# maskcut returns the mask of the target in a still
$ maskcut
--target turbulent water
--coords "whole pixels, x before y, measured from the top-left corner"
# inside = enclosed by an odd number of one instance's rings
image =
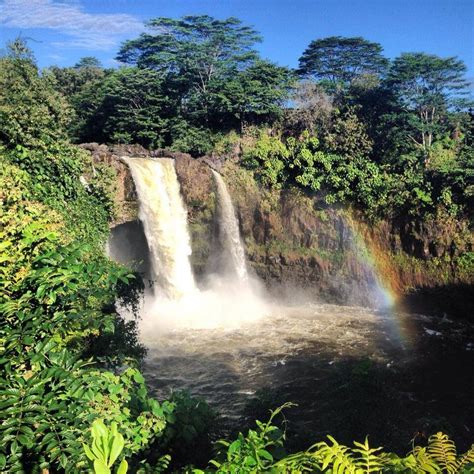
[[[218,222],[219,236],[224,252],[224,257],[227,262],[228,271],[232,274],[235,274],[240,280],[244,281],[248,279],[248,275],[244,247],[240,236],[239,225],[235,213],[231,198],[228,191],[225,183],[220,174],[212,170],[217,187],[218,201]]]
[[[259,320],[231,329],[224,327],[202,329],[180,328],[168,331],[144,332],[143,339],[149,350],[144,370],[152,391],[158,398],[165,398],[173,391],[185,389],[205,399],[222,415],[224,429],[243,428],[247,419],[266,418],[269,410],[289,400],[299,405],[287,413],[294,441],[301,439],[300,448],[330,433],[346,443],[370,435],[373,442],[387,445],[402,452],[409,450],[409,441],[416,432],[431,432],[441,429],[456,433],[459,440],[470,439],[474,420],[472,401],[474,394],[474,378],[467,368],[472,367],[474,352],[474,327],[445,319],[432,319],[422,315],[385,313],[357,307],[312,304],[301,306],[277,306]]]
[[[138,194],[140,205],[140,220],[142,221],[149,249],[152,272],[152,278],[167,297],[176,299],[194,292],[196,288],[189,258],[191,254],[190,238],[187,227],[187,214],[180,194],[180,190],[174,166],[174,159],[164,159],[126,158],[125,160],[130,168]]]

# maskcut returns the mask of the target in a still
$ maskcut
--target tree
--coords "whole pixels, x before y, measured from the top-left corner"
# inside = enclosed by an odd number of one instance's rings
[[[83,122],[81,139],[99,139],[107,142],[138,143],[148,147],[161,146],[169,129],[168,119],[171,113],[169,99],[163,94],[162,85],[163,81],[161,75],[156,71],[147,69],[129,68],[121,68],[107,76],[99,88],[93,87],[86,88],[82,93],[80,103],[91,105],[91,111],[84,110],[82,118]]]
[[[328,130],[321,132],[322,143],[323,149],[329,153],[339,155],[349,160],[357,158],[366,159],[371,155],[373,144],[367,134],[365,125],[358,118],[353,108],[350,108],[342,113],[338,111],[334,114],[333,121]]]
[[[206,15],[198,16],[186,16],[180,19],[158,18],[151,21],[148,26],[158,34],[143,33],[138,39],[125,42],[116,58],[123,62],[135,65],[141,69],[151,69],[161,76],[163,83],[163,93],[176,104],[175,121],[172,134],[182,145],[190,141],[185,138],[189,130],[198,142],[208,141],[209,131],[241,127],[246,120],[263,121],[277,117],[291,85],[291,74],[289,70],[260,59],[254,47],[261,38],[253,28],[242,25],[241,21],[232,17],[221,21]]]
[[[20,38],[8,44],[8,54],[0,59],[0,141],[11,147],[19,145],[28,146],[35,146],[64,139],[66,135],[66,128],[71,118],[71,109],[61,95],[54,89],[54,81],[50,75],[46,74],[40,75],[31,52],[26,43]]]
[[[299,73],[304,76],[328,82],[331,87],[339,84],[346,85],[362,74],[373,74],[378,75],[384,72],[388,63],[387,59],[382,56],[383,49],[380,44],[368,41],[361,37],[342,37],[338,36],[320,39],[312,41],[303,53],[299,60]]]
[[[73,107],[75,114],[75,120],[71,121],[69,129],[69,135],[72,140],[82,140],[86,138],[97,138],[89,136],[90,129],[86,130],[87,120],[95,111],[99,105],[98,94],[100,89],[106,76],[111,74],[111,70],[103,69],[100,62],[94,57],[83,57],[72,67],[61,68],[57,66],[53,66],[47,69],[46,73],[52,75],[55,81],[55,89],[61,93],[69,102]]]
[[[71,99],[71,102],[75,102],[72,96],[81,92],[87,84],[102,80],[108,72],[102,68],[94,67],[81,67],[79,68],[75,67],[61,68],[56,66],[52,66],[47,71],[53,75],[56,81],[56,89],[66,97]]]
[[[221,88],[217,88],[214,92],[225,111],[233,114],[237,118],[241,131],[245,122],[258,119],[272,121],[280,116],[283,103],[287,98],[294,81],[292,73],[288,68],[278,66],[268,61],[258,60],[246,69],[240,72],[232,79],[225,82]]]
[[[329,128],[334,110],[333,97],[326,93],[324,89],[318,84],[310,80],[299,81],[294,89],[290,99],[292,104],[292,108],[288,110],[285,119],[285,126],[288,130],[289,134],[298,136],[306,130],[313,135],[318,131],[323,133]]]
[[[75,69],[88,68],[104,69],[101,63],[96,57],[91,56],[81,57],[80,59],[74,66]]]
[[[455,106],[461,97],[467,93],[467,82],[464,77],[466,70],[465,64],[455,57],[442,58],[435,55],[423,53],[404,53],[399,57],[395,59],[389,71],[386,81],[387,87],[393,91],[400,106],[409,113],[409,124],[415,135],[411,132],[408,136],[425,153],[425,163],[428,163],[430,149],[433,142],[434,135],[442,131],[441,122],[447,111]]]
[[[148,24],[149,29],[159,32],[154,35],[144,32],[137,39],[125,42],[116,59],[128,64],[134,64],[141,68],[150,68],[161,72],[164,76],[171,77],[181,86],[183,92],[196,92],[206,98],[209,85],[215,78],[231,77],[258,57],[253,45],[261,39],[253,28],[242,25],[239,19],[232,17],[219,21],[205,14],[200,16],[186,16],[179,19],[164,18],[162,17],[151,20]]]

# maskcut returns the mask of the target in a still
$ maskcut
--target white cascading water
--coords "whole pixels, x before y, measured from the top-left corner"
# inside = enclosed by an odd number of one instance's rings
[[[229,257],[228,262],[229,270],[237,276],[242,281],[248,280],[248,274],[244,247],[240,237],[239,225],[232,202],[231,198],[226,185],[221,175],[212,169],[217,188],[218,201],[219,235],[222,247]]]
[[[123,158],[130,168],[137,191],[140,204],[139,217],[143,224],[149,248],[153,279],[167,298],[174,300],[197,291],[189,259],[191,252],[190,238],[187,226],[187,213],[180,194],[180,189],[174,165],[174,160],[170,159]]]

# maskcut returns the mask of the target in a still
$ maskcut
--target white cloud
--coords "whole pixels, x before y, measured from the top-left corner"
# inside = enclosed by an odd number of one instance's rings
[[[144,30],[144,25],[138,18],[127,14],[93,14],[85,12],[78,2],[74,2],[47,0],[4,0],[0,5],[0,26],[18,28],[24,30],[35,28],[50,29],[69,36],[71,40],[52,43],[58,46],[64,46],[95,50],[108,50],[116,46],[124,36],[136,34]]]

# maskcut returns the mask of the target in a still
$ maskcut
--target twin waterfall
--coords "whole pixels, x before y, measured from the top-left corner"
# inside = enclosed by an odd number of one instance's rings
[[[187,213],[180,194],[180,190],[173,159],[122,158],[129,166],[137,190],[140,206],[139,217],[143,224],[150,254],[153,282],[170,300],[176,300],[198,291],[194,279],[190,262],[191,248],[190,238],[187,226]],[[223,180],[219,174],[213,171],[217,187],[218,201],[219,237],[230,271],[241,281],[246,281],[248,276],[244,249],[240,238],[238,224],[229,194]]]

